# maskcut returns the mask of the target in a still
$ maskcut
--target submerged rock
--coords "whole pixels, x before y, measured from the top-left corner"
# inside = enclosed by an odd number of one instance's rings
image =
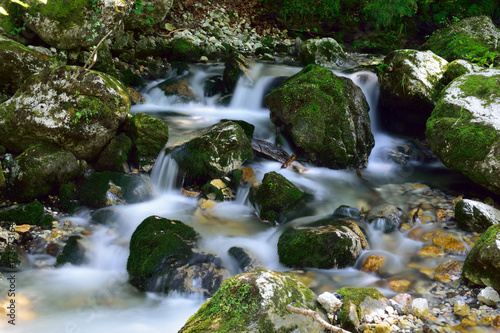
[[[455,207],[455,217],[460,228],[467,231],[484,232],[492,225],[500,223],[500,211],[491,206],[478,201],[464,199],[456,202]]]
[[[286,229],[280,237],[278,243],[278,253],[280,262],[288,267],[299,268],[320,268],[324,269],[339,268],[343,268],[354,265],[357,259],[364,249],[369,247],[363,233],[354,220],[331,217],[300,227],[294,227]]]
[[[295,278],[289,275],[266,270],[259,270],[239,275],[227,279],[214,296],[201,306],[197,313],[190,318],[179,333],[204,332],[253,332],[257,333],[264,332],[299,332],[318,333],[323,332],[324,328],[310,317],[292,313],[286,309],[286,305],[291,304],[295,307],[317,311],[320,316],[324,316],[314,300],[315,294]]]
[[[334,169],[355,168],[366,166],[369,155],[374,145],[374,140],[370,129],[369,108],[363,93],[350,79],[338,77],[328,69],[315,65],[308,65],[303,70],[286,80],[276,89],[266,96],[265,100],[271,111],[271,119],[284,133],[298,149],[298,152],[302,153],[314,163],[318,165]]]
[[[64,247],[62,252],[57,258],[56,266],[61,266],[67,263],[69,263],[77,266],[85,263],[86,261],[85,254],[86,252],[84,247],[80,241],[83,237],[75,235],[76,236],[70,236],[65,246]]]
[[[427,122],[426,137],[432,150],[441,161],[448,167],[463,174],[474,182],[496,193],[500,193],[500,180],[497,176],[500,172],[500,124],[497,113],[500,108],[500,70],[494,69],[490,69],[479,72],[463,75],[452,82],[443,92],[436,106]]]
[[[385,127],[394,132],[409,135],[424,136],[425,124],[433,109],[439,92],[442,88],[440,81],[445,73],[447,61],[429,51],[424,52],[413,50],[396,50],[387,55],[383,60],[387,65],[379,76],[382,107],[382,117]]]
[[[500,268],[500,225],[497,224],[492,226],[487,229],[476,243],[467,256],[464,262],[463,267],[462,276],[473,283],[491,287],[498,291],[500,291]]]
[[[30,147],[46,141],[60,146],[72,152],[78,157],[90,160],[95,158],[115,135],[119,127],[125,120],[130,108],[130,100],[126,91],[119,81],[108,75],[74,66],[61,66],[45,70],[39,74],[31,76],[16,93],[12,98],[0,105],[0,143],[12,152],[21,152]]]

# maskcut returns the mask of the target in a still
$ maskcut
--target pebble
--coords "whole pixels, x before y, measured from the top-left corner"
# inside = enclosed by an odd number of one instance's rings
[[[478,300],[487,305],[494,306],[499,302],[499,295],[497,291],[491,287],[487,287],[482,290],[481,291],[478,296],[477,295]]]
[[[425,318],[428,317],[429,311],[428,305],[428,301],[424,298],[417,298],[413,300],[412,305],[412,311],[414,315],[421,318]]]

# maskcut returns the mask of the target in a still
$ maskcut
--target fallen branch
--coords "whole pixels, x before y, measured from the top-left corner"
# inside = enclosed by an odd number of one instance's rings
[[[181,28],[173,30],[166,35],[161,34],[157,34],[161,37],[170,37],[170,36],[172,33],[180,31],[190,29],[188,28]]]
[[[85,69],[89,70],[93,67],[97,60],[97,52],[104,40],[106,40],[113,31],[114,30],[110,30],[100,41],[96,46],[91,54],[85,63],[84,68]],[[92,59],[92,63],[91,61]]]
[[[315,320],[322,326],[326,329],[337,333],[350,333],[350,332],[338,327],[332,325],[327,322],[315,311],[308,309],[306,309],[296,308],[289,304],[286,307],[287,310],[292,312],[295,313],[303,315],[312,317]]]

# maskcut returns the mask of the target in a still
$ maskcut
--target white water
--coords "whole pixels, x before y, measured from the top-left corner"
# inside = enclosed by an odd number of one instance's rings
[[[279,263],[276,246],[282,227],[273,227],[261,222],[248,202],[248,187],[238,190],[235,201],[220,203],[208,212],[197,211],[197,200],[180,194],[178,176],[181,171],[175,162],[161,153],[151,175],[151,181],[158,193],[156,198],[147,202],[113,207],[117,216],[115,225],[93,227],[93,234],[85,239],[89,263],[79,267],[69,266],[61,268],[34,268],[17,273],[17,292],[26,295],[32,303],[20,309],[21,314],[30,310],[37,316],[29,321],[19,317],[15,327],[6,324],[6,320],[0,320],[1,331],[24,332],[159,332],[165,333],[177,332],[205,300],[201,295],[164,295],[137,292],[127,282],[126,262],[129,253],[128,243],[135,228],[148,216],[157,215],[182,221],[194,227],[203,237],[201,248],[217,253],[232,274],[240,273],[235,263],[226,253],[231,246],[240,246],[252,251],[266,268],[281,271],[288,270]],[[229,107],[218,107],[214,104],[216,97],[205,99],[198,103],[171,104],[174,99],[165,97],[159,89],[153,88],[158,82],[151,83],[144,93],[148,103],[133,107],[132,112],[147,112],[166,121],[170,129],[169,146],[189,138],[197,130],[213,124],[224,118],[245,120],[255,125],[255,137],[273,142],[275,134],[273,126],[269,119],[269,110],[261,105],[266,86],[275,76],[291,76],[301,69],[296,67],[259,65],[252,70],[253,84],[240,82]],[[306,191],[314,195],[314,201],[311,205],[312,216],[290,221],[286,226],[305,223],[331,213],[341,204],[363,209],[369,209],[371,197],[369,188],[351,171],[338,171],[310,166],[308,172],[300,174],[281,168],[279,163],[266,161],[252,161],[247,164],[254,169],[257,179],[261,179],[266,172],[277,171]],[[407,260],[406,255],[417,251],[421,245],[398,233],[387,235],[371,229],[372,250],[363,254],[363,258],[371,253],[383,253],[395,273],[405,268]],[[312,270],[316,275],[315,286],[362,286],[368,285],[379,280],[374,274],[364,273],[355,268],[339,270]],[[378,99],[377,77],[371,72],[364,71],[351,74],[337,73],[351,79],[362,88],[371,107],[370,117],[376,120],[376,106]],[[402,171],[396,175],[392,163],[379,159],[372,153],[368,168],[362,173],[379,182],[403,180],[409,177]],[[221,67],[194,68],[195,74],[190,81],[196,94],[202,98],[202,82],[206,77],[222,71]],[[395,139],[381,133],[374,125],[376,149],[391,143]],[[88,225],[88,213],[70,218],[74,224]],[[32,257],[34,266],[43,266],[43,257]]]

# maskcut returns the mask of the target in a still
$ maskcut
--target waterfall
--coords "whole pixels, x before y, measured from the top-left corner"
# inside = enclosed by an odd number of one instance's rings
[[[164,149],[159,155],[152,170],[150,180],[152,185],[160,191],[163,192],[169,192],[173,191],[177,186],[177,181],[179,178],[179,167],[177,162],[172,158],[170,154],[166,155]]]

